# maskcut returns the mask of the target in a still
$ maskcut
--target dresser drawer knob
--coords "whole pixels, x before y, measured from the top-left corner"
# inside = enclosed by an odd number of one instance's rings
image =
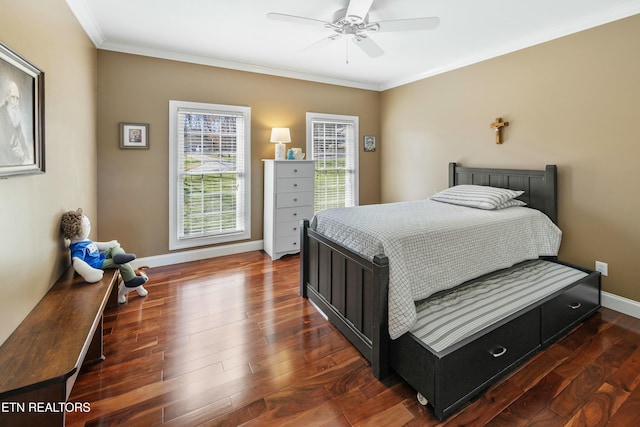
[[[294,217],[297,216],[297,213],[294,212],[293,215]]]
[[[507,350],[505,347],[501,346],[498,347],[490,351],[490,354],[495,358],[497,358],[503,356],[505,353],[506,355]]]
[[[293,231],[297,231],[297,227],[293,227]]]
[[[296,202],[299,200],[296,198],[294,198],[293,201]]]
[[[296,246],[297,244],[297,242],[293,242],[293,246]]]
[[[294,173],[297,173],[298,171],[298,169],[294,169]]]
[[[580,308],[581,307],[581,303],[575,302],[577,303],[573,303],[568,305],[571,309],[576,310]]]
[[[296,183],[294,183],[293,186],[296,187],[299,185]]]

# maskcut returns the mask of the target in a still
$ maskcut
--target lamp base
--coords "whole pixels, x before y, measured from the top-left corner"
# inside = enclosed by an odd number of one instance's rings
[[[275,146],[275,160],[285,160],[285,156],[286,148],[285,144],[281,143],[277,143]]]

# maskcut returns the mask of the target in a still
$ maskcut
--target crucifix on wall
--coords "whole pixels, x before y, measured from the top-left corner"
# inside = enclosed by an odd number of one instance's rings
[[[494,122],[490,124],[491,128],[495,129],[496,135],[496,144],[502,144],[502,128],[509,125],[509,122],[503,122],[501,117],[497,118],[496,118]]]

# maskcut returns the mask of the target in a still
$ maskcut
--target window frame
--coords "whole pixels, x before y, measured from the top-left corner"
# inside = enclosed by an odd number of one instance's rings
[[[359,134],[359,116],[310,112],[306,112],[306,141],[307,159],[314,160],[314,171],[316,167],[313,146],[313,121],[320,121],[342,123],[350,123],[353,127],[353,145],[352,149],[353,155],[353,181],[351,186],[353,206],[359,206],[359,153],[360,149]],[[314,202],[314,214],[318,211]],[[314,189],[314,200],[315,194],[316,189]]]
[[[247,106],[240,106],[170,100],[169,105],[169,250],[183,249],[250,239],[251,235],[251,108]],[[243,147],[244,151],[244,160],[238,168],[242,166],[244,170],[238,170],[237,175],[242,181],[242,191],[244,196],[237,200],[236,213],[239,209],[244,222],[244,229],[196,237],[179,237],[179,198],[184,196],[178,185],[181,180],[178,162],[180,160],[179,151],[180,139],[178,134],[179,128],[178,118],[179,112],[184,109],[200,110],[206,113],[242,115],[244,119],[243,131],[244,135]]]

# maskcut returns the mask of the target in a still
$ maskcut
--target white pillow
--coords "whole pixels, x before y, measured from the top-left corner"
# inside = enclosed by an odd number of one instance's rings
[[[502,205],[518,196],[522,195],[525,191],[518,191],[502,188],[478,185],[458,185],[446,189],[434,195],[429,199],[441,202],[489,210],[494,209],[498,209],[509,206],[502,206]]]

